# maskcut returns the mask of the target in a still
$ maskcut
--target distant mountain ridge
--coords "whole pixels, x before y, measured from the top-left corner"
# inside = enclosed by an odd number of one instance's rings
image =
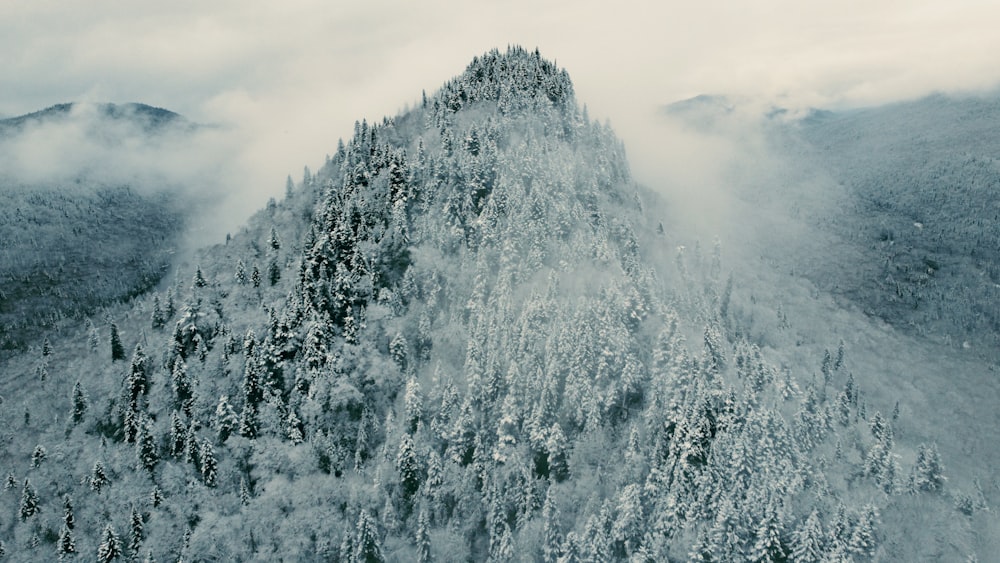
[[[189,128],[197,126],[178,113],[165,109],[140,103],[109,103],[69,102],[54,105],[41,110],[10,118],[0,119],[0,134],[15,134],[35,125],[66,122],[76,117],[93,117],[97,119],[139,125],[146,133],[154,133],[177,127]]]

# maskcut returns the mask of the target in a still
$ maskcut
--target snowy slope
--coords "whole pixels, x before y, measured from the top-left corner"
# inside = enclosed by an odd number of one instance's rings
[[[226,244],[205,248],[164,291],[142,296],[3,363],[0,470],[9,486],[0,496],[0,542],[17,559],[45,559],[71,550],[87,558],[120,552],[164,560],[325,560],[348,561],[509,560],[774,561],[959,559],[995,548],[992,483],[974,488],[988,455],[956,471],[955,443],[935,445],[920,412],[936,396],[908,393],[895,415],[891,395],[908,364],[871,347],[911,342],[838,303],[787,267],[804,247],[750,269],[746,247],[699,244],[673,226],[668,200],[633,182],[623,146],[610,128],[590,121],[577,104],[568,74],[534,52],[516,48],[485,53],[415,109],[376,124],[361,122],[326,164],[256,215]],[[773,197],[774,236],[811,233],[811,209],[789,216]],[[746,237],[743,243],[768,248],[766,237]],[[946,392],[968,393],[966,381]]]

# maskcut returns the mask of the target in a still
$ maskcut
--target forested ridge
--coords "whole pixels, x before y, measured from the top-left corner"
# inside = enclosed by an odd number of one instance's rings
[[[207,248],[169,288],[105,310],[65,337],[45,339],[3,366],[0,467],[0,547],[10,560],[307,561],[892,561],[912,532],[905,515],[934,513],[972,519],[986,508],[985,493],[951,494],[944,464],[934,444],[897,445],[895,405],[868,404],[863,379],[852,374],[850,349],[836,341],[809,366],[776,364],[745,327],[720,247],[686,249],[652,211],[663,202],[632,180],[623,144],[578,105],[568,73],[534,52],[515,47],[484,54],[413,109],[376,124],[362,123],[315,174],[308,170],[225,244]],[[966,545],[939,546],[944,559],[971,555]]]

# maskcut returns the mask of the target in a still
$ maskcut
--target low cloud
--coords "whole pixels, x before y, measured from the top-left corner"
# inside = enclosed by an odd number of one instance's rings
[[[49,1],[0,4],[0,51],[8,54],[0,115],[18,115],[64,101],[141,102],[174,110],[198,122],[224,124],[223,128],[198,133],[198,140],[168,150],[139,147],[137,156],[91,153],[70,135],[53,139],[39,131],[37,141],[19,148],[17,165],[39,171],[81,166],[107,156],[121,171],[155,170],[170,182],[233,195],[214,224],[230,230],[284,189],[284,176],[300,177],[303,165],[317,168],[360,118],[376,120],[393,115],[462,70],[472,56],[512,43],[535,47],[571,72],[580,102],[588,104],[592,118],[609,121],[624,140],[640,180],[669,184],[702,209],[705,221],[713,221],[720,159],[735,157],[733,142],[695,133],[663,121],[656,111],[664,104],[707,92],[763,100],[789,108],[857,106],[917,97],[933,91],[983,90],[1000,84],[1000,70],[992,55],[1000,50],[1000,36],[994,29],[1000,10],[994,3],[971,0],[943,4],[932,1],[875,3],[856,1],[826,6],[779,0],[736,5],[718,0],[681,6],[635,0],[612,4],[592,0],[539,4],[520,0],[503,4],[428,2],[416,4],[384,0],[352,5],[306,0],[274,4],[260,0],[184,1],[163,6],[96,0],[84,6]]]

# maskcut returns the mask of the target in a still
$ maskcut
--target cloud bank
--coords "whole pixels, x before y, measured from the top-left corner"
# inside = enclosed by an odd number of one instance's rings
[[[994,54],[1000,52],[999,7],[995,2],[968,0],[952,2],[916,1],[813,3],[771,0],[742,5],[717,0],[685,5],[635,1],[613,4],[591,0],[572,2],[451,3],[438,0],[420,3],[379,1],[350,4],[304,0],[277,4],[256,0],[201,2],[183,0],[166,5],[99,0],[73,6],[51,0],[0,4],[0,50],[5,53],[6,71],[0,81],[0,115],[16,115],[65,101],[137,101],[174,110],[196,121],[226,124],[226,137],[178,155],[170,170],[223,168],[205,180],[232,184],[245,205],[231,206],[221,221],[231,228],[245,220],[246,213],[282,191],[286,174],[299,178],[303,164],[316,168],[359,119],[394,114],[462,70],[472,56],[513,42],[535,48],[571,71],[580,101],[588,104],[592,118],[609,119],[624,139],[641,181],[660,181],[655,171],[668,147],[678,164],[703,162],[684,175],[710,168],[715,152],[698,152],[698,141],[719,149],[715,141],[664,136],[648,126],[659,105],[703,93],[721,93],[769,100],[788,107],[864,105],[920,96],[932,91],[982,90],[997,87],[1000,77]]]

